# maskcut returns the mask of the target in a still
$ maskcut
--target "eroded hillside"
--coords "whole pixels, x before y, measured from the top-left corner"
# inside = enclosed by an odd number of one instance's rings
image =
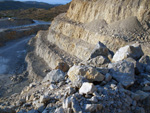
[[[150,100],[149,102],[150,94],[150,57],[149,59],[150,51],[150,6],[150,0],[139,0],[73,0],[67,12],[56,17],[47,31],[41,31],[33,38],[29,41],[29,51],[26,60],[28,64],[28,71],[29,73],[27,78],[33,83],[23,89],[22,92],[11,96],[11,97],[0,100],[6,104],[2,107],[2,111],[8,110],[24,112],[30,111],[31,112],[74,113],[94,113],[92,112],[101,113],[124,113],[128,112],[135,113],[148,113],[150,109]],[[8,106],[13,104],[15,107]],[[10,103],[6,103],[8,100]]]

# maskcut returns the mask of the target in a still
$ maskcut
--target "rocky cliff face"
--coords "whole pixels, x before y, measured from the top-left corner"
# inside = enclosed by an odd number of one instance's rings
[[[98,19],[102,19],[106,20],[107,23],[111,23],[116,21],[125,19],[128,17],[133,16],[137,16],[138,20],[141,21],[142,21],[145,15],[148,11],[150,8],[150,1],[148,0],[140,1],[142,0],[119,0],[121,1],[115,0],[81,0],[73,0],[73,1],[67,13],[67,17],[73,20],[84,23],[89,22],[91,22]]]
[[[143,1],[139,0],[120,0],[122,1],[114,0],[107,0],[109,1],[103,0],[91,0],[93,1],[86,0],[80,1],[82,0],[73,0],[67,13],[62,14],[56,17],[52,23],[50,29],[44,33],[40,31],[36,37],[35,52],[39,57],[44,59],[49,66],[53,69],[61,62],[68,62],[70,65],[80,60],[87,60],[89,57],[94,47],[99,41],[105,44],[108,48],[114,52],[121,47],[128,44],[132,44],[138,41],[142,46],[144,53],[148,54],[150,53],[149,49],[150,45],[149,46],[150,36],[150,1],[148,0]],[[64,51],[62,52],[58,52],[56,51]],[[77,59],[74,61],[74,57]]]
[[[149,45],[150,37],[150,1],[148,0],[141,1],[141,0],[86,0],[73,0],[67,13],[62,14],[56,17],[47,31],[40,31],[29,43],[29,52],[26,58],[28,64],[29,80],[36,82],[31,84],[22,91],[21,95],[18,95],[17,98],[13,97],[9,98],[17,107],[17,112],[23,109],[30,110],[33,112],[53,112],[57,113],[59,112],[63,113],[94,112],[100,113],[113,112],[119,113],[120,112],[137,112],[141,113],[149,111],[150,81],[149,73],[150,65],[150,57],[145,55],[150,55]]]

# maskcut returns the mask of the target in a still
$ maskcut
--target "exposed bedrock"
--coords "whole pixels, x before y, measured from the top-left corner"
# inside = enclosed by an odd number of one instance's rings
[[[49,67],[51,69],[55,69],[61,63],[67,63],[70,67],[74,64],[79,64],[79,62],[88,60],[95,46],[99,41],[105,45],[111,51],[116,52],[119,48],[124,46],[133,44],[137,41],[141,46],[144,54],[150,55],[150,49],[149,51],[150,43],[149,45],[150,37],[150,29],[149,25],[150,21],[149,9],[150,9],[149,0],[142,1],[138,0],[123,0],[119,1],[113,0],[114,1],[108,0],[109,1],[101,0],[91,0],[93,1],[85,0],[84,1],[78,0],[73,0],[67,13],[63,13],[56,17],[47,31],[40,31],[35,38],[35,45],[34,54],[43,59]],[[112,57],[109,56],[108,60],[112,61]]]

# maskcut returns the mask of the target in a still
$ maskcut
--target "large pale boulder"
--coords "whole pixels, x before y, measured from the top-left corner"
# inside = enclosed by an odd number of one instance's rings
[[[99,72],[96,68],[89,66],[77,66],[75,65],[73,66],[69,69],[68,74],[70,80],[73,81],[77,78],[76,76],[80,75],[85,77],[87,79],[92,82],[94,81],[98,81],[99,82],[104,80],[104,75]]]
[[[47,82],[45,81],[54,82],[59,82],[64,80],[65,78],[65,73],[59,69],[55,70],[53,70],[47,74],[45,78],[44,78],[42,82]]]
[[[94,87],[93,83],[90,83],[86,82],[84,83],[83,84],[79,90],[79,94],[82,94],[80,95],[85,94],[90,94],[95,93],[93,92],[97,90],[95,86]]]
[[[123,60],[129,57],[130,57],[136,60],[140,59],[140,56],[141,58],[144,54],[141,48],[141,47],[142,46],[137,43],[131,45],[127,45],[121,48],[117,51],[113,57],[112,62],[115,62]]]
[[[135,80],[134,75],[135,75],[134,72],[134,64],[130,62],[128,62],[125,60],[121,61],[117,61],[119,62],[109,64],[108,68],[110,68],[110,72],[114,79],[115,79],[119,82],[124,86],[127,88],[132,85],[133,85]]]

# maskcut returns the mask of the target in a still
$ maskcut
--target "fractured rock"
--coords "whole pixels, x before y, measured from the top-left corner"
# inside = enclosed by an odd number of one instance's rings
[[[108,48],[102,43],[99,41],[96,46],[93,50],[90,56],[90,58],[94,58],[98,56],[103,56],[107,57],[109,52]]]
[[[56,68],[54,69],[59,69],[63,71],[63,72],[67,72],[69,69],[69,65],[67,63],[63,62],[59,62]]]
[[[136,94],[140,95],[140,100],[143,100],[150,96],[150,94],[142,91],[141,90],[137,90],[139,91],[136,91]]]
[[[65,113],[64,109],[62,108],[57,108],[54,113]]]
[[[112,77],[108,72],[105,76],[105,81],[108,82],[112,79]]]
[[[139,63],[144,64],[142,65],[146,64],[144,65],[150,65],[150,60],[149,56],[145,55],[143,56],[139,59]]]
[[[72,96],[70,96],[66,98],[63,102],[63,106],[64,110],[66,108],[71,108]]]
[[[90,83],[87,82],[83,83],[83,84],[79,90],[79,94],[82,94],[80,95],[85,94],[92,94],[97,90],[95,86],[94,87],[93,83]]]
[[[108,68],[109,67],[110,68],[110,72],[114,79],[115,79],[119,82],[124,86],[127,88],[128,87],[134,84],[135,79],[134,76],[134,67],[133,63],[128,62],[124,60],[125,61],[117,61],[119,62],[109,64]]]
[[[54,82],[59,82],[64,80],[65,78],[65,73],[58,69],[57,70],[53,70],[47,74],[45,78],[44,78],[42,82],[47,82],[45,81]]]
[[[109,59],[103,56],[98,56],[93,58],[88,61],[87,62],[87,63],[93,65],[91,66],[95,66],[98,67],[102,65],[110,62]]]
[[[127,45],[121,48],[117,51],[113,57],[112,62],[115,62],[123,60],[129,57],[133,58],[133,59],[137,60],[143,56],[144,54],[142,50],[140,45],[137,43],[131,45]]]
[[[33,109],[27,112],[28,113],[40,113],[36,110]]]
[[[53,90],[57,88],[57,86],[53,84],[52,84],[48,87],[52,90]]]
[[[144,71],[143,68],[139,62],[134,59],[130,57],[125,60],[134,64],[135,72],[135,74],[138,74]]]
[[[98,81],[99,82],[104,80],[104,75],[100,73],[97,69],[90,66],[77,66],[75,65],[69,69],[68,74],[70,80],[73,81],[74,81],[74,80],[76,77],[76,75],[80,75],[85,77],[87,79],[92,82],[94,81]]]
[[[93,112],[99,110],[103,109],[102,108],[102,105],[100,104],[86,104],[85,106],[85,110],[89,112]]]
[[[35,103],[35,105],[36,109],[40,112],[44,111],[45,107],[43,103],[37,103],[39,102]]]
[[[78,75],[74,75],[74,79],[71,79],[71,81],[74,87],[80,88],[84,82],[88,82],[88,81],[84,76]]]
[[[145,86],[144,88],[143,86],[143,91],[148,92],[150,92],[150,86]]]
[[[78,101],[74,98],[73,97],[72,104],[72,108],[74,113],[78,113],[82,111]]]
[[[150,73],[150,65],[147,65],[146,68],[146,72]]]
[[[45,103],[50,100],[50,97],[46,95],[44,95],[40,97],[40,103]]]

